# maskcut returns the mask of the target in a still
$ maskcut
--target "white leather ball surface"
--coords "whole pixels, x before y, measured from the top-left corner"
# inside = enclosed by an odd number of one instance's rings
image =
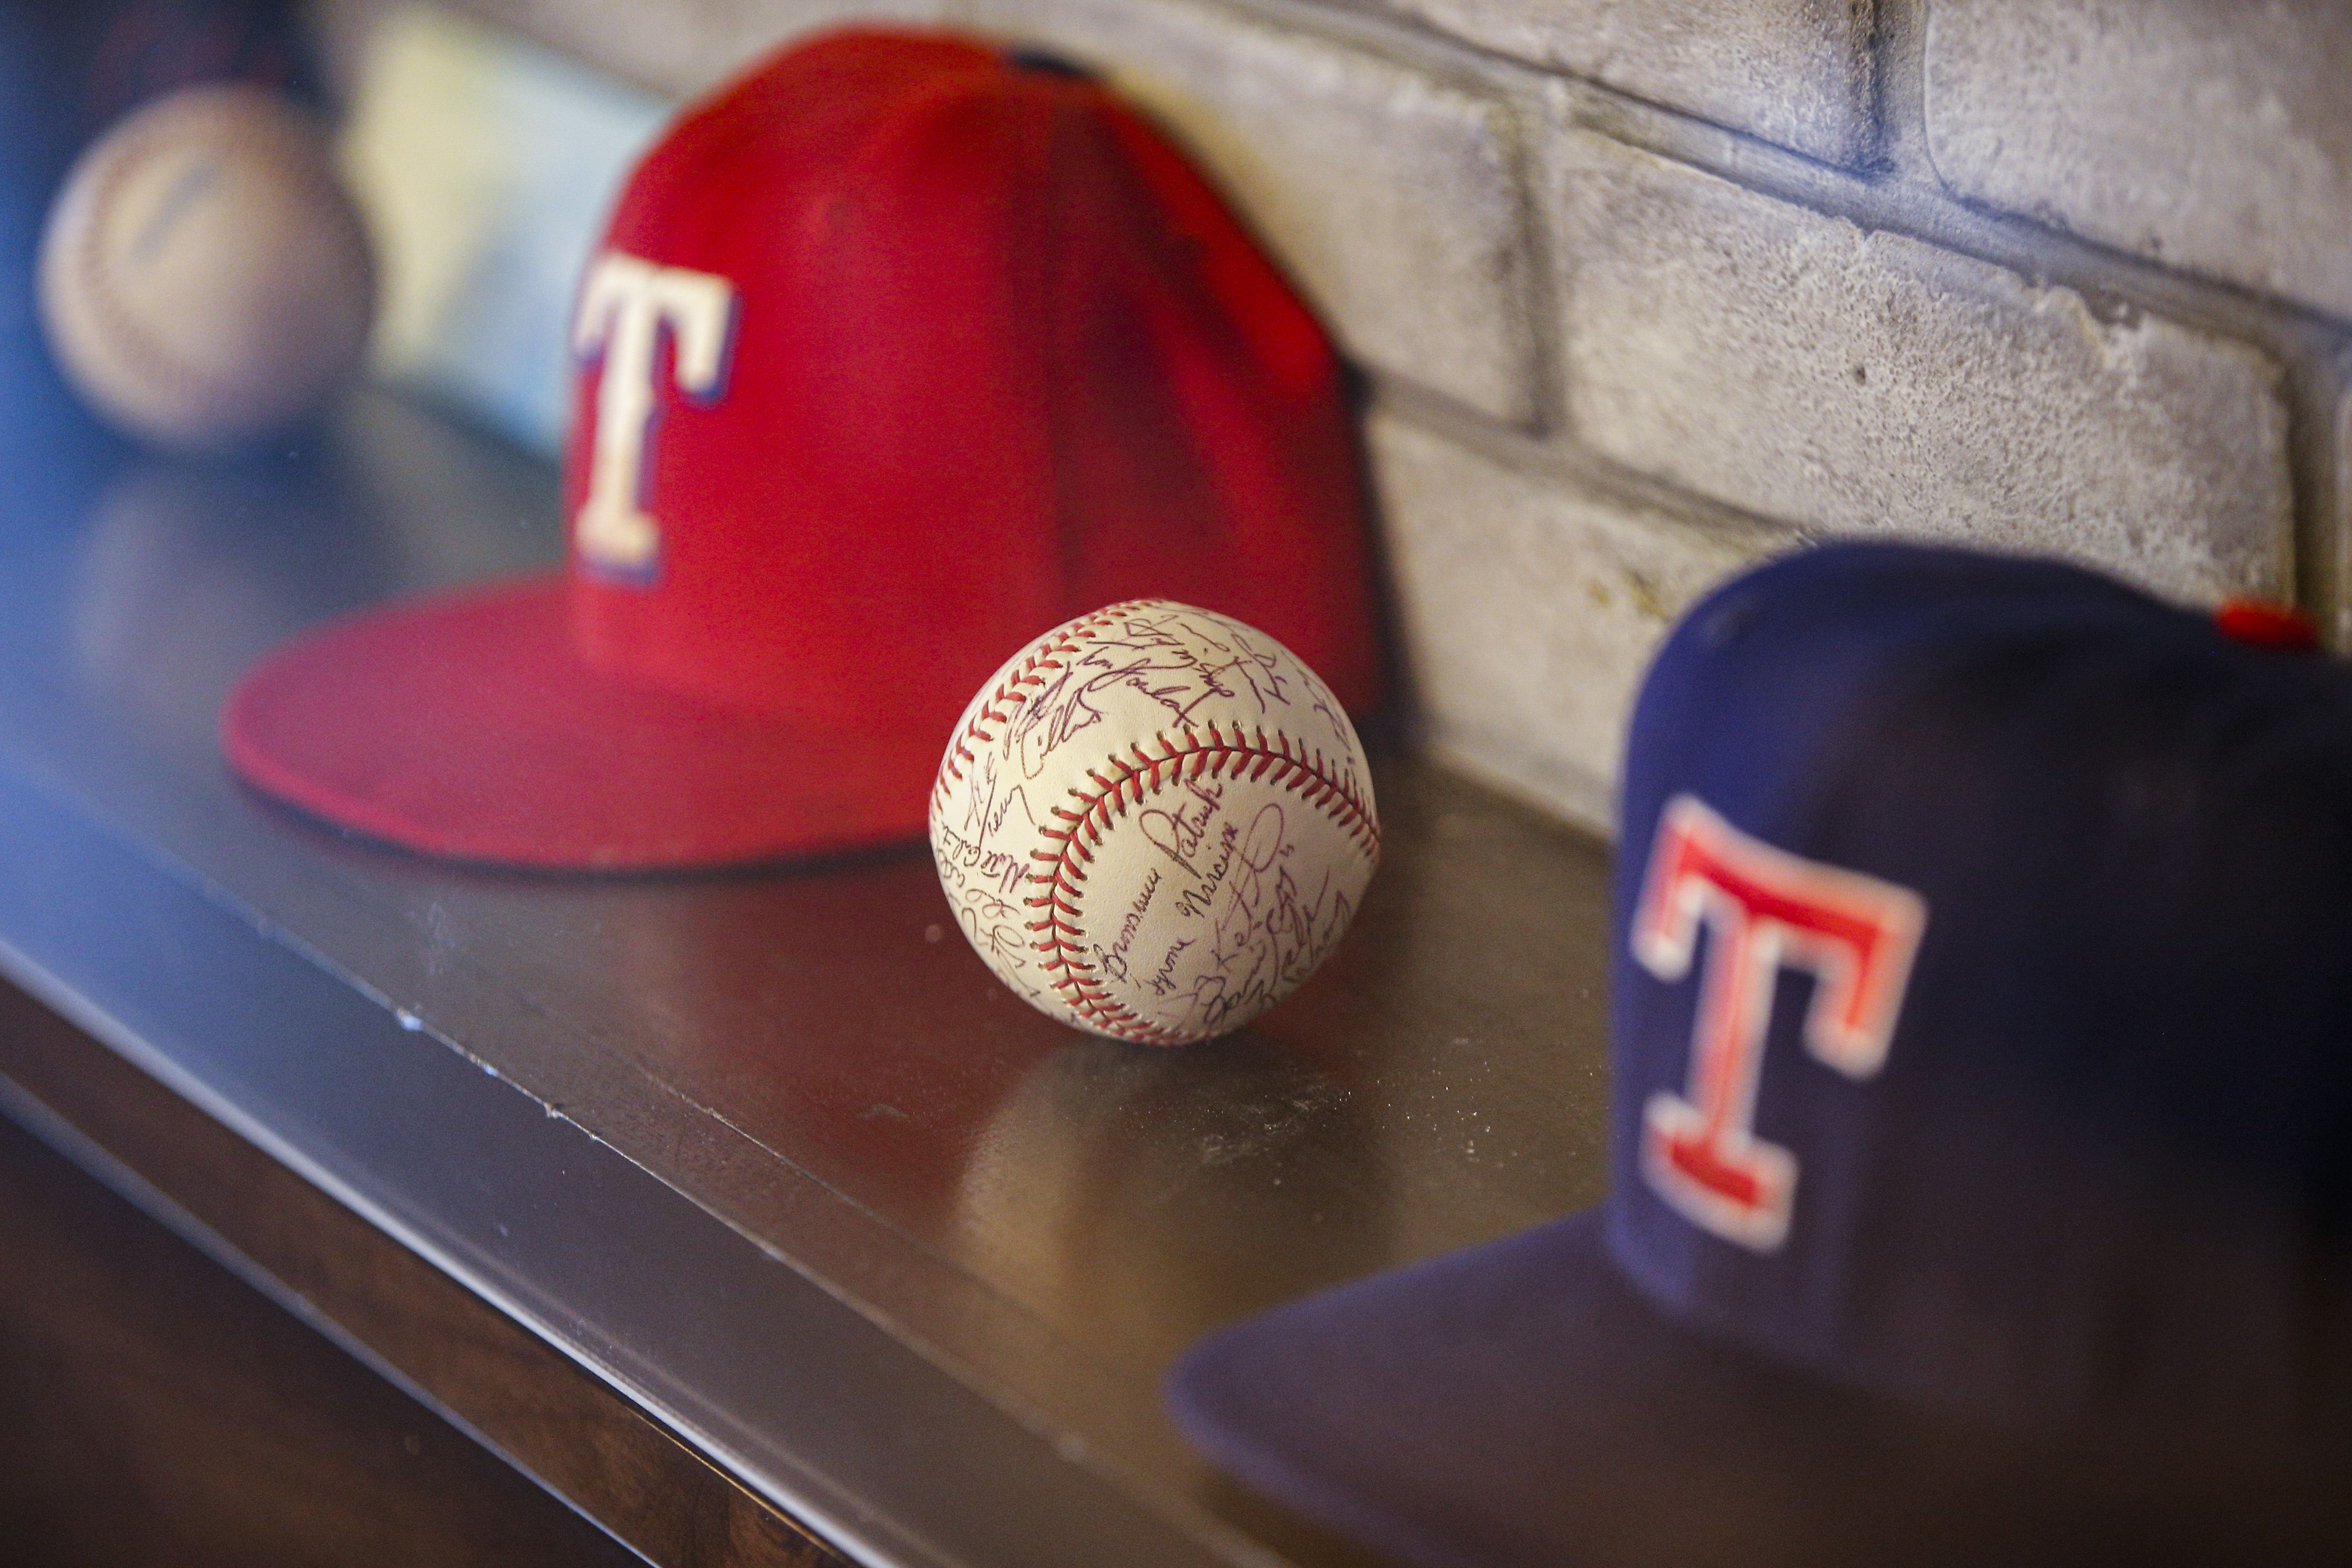
[[[131,434],[167,446],[201,449],[230,447],[277,432],[309,413],[359,361],[374,308],[373,271],[366,237],[318,131],[299,109],[250,85],[223,84],[185,89],[142,107],[84,152],[52,209],[44,235],[38,281],[42,321],[60,368],[90,405]]]
[[[929,831],[943,885],[965,936],[1007,985],[1051,1016],[1102,1035],[1154,1045],[1181,1045],[1239,1028],[1295,989],[1331,952],[1358,907],[1379,857],[1379,828],[1366,760],[1349,720],[1318,678],[1273,638],[1222,616],[1163,600],[1116,605],[1061,626],[1016,656],[982,687],[953,732],[932,797]]]

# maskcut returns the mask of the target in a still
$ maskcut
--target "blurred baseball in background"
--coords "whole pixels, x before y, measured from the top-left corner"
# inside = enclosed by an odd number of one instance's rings
[[[320,131],[304,112],[273,92],[245,84],[216,84],[186,89],[143,106],[94,142],[79,160],[51,211],[42,240],[37,289],[44,329],[61,370],[88,402],[133,436],[174,447],[214,450],[246,444],[299,424],[359,362],[372,321],[375,286],[368,241]]]

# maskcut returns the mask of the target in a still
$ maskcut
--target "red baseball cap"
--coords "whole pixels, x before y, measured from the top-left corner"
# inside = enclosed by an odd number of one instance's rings
[[[270,654],[231,695],[222,718],[226,753],[248,783],[323,817],[427,853],[520,865],[615,868],[713,864],[835,850],[919,835],[940,748],[971,692],[1024,638],[1108,601],[1150,595],[1208,605],[1263,628],[1301,655],[1352,709],[1376,704],[1382,688],[1357,448],[1339,362],[1313,317],[1190,163],[1098,83],[1064,67],[940,33],[851,29],[784,51],[683,114],[634,172],[580,291],[566,570],[368,612],[323,626]]]

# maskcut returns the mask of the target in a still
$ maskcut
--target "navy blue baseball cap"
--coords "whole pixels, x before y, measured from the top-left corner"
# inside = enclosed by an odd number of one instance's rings
[[[1900,545],[1834,545],[1782,559],[1717,590],[1681,622],[1653,667],[1632,723],[1614,906],[1612,1189],[1602,1208],[1284,1307],[1212,1335],[1171,1374],[1171,1410],[1197,1446],[1253,1487],[1426,1568],[1517,1565],[2352,1562],[2352,667],[2295,643],[2292,617],[2192,615],[2070,565]]]

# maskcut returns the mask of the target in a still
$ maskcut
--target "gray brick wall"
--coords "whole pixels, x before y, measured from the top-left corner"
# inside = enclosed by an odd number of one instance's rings
[[[1941,537],[2072,555],[2189,597],[2284,590],[2291,581],[2290,500],[2277,367],[2254,350],[2138,311],[2097,312],[2074,289],[2037,286],[2002,268],[1766,197],[1706,173],[1568,127],[1550,142],[1547,195],[1557,222],[1560,342],[1569,431],[1614,460],[1746,510],[1823,531]]]
[[[1840,163],[1864,163],[1875,147],[1871,0],[1389,0],[1397,8],[1478,45],[1606,84],[1632,94]]]
[[[2352,319],[2352,6],[2318,0],[2294,5],[2220,0],[1930,0],[1925,55],[1927,139],[1937,170],[1955,193],[2164,262]]]
[[[1572,818],[1605,825],[1628,708],[1654,645],[1681,611],[1719,579],[1794,542],[1769,528],[1702,524],[1599,488],[1576,473],[1535,472],[1382,408],[1370,418],[1369,446],[1383,504],[1404,674],[1428,742],[1444,759]]]
[[[2331,0],[461,0],[466,6],[675,94],[697,89],[776,40],[855,14],[938,20],[1061,51],[1100,68],[1194,150],[1325,314],[1373,386],[1368,437],[1412,710],[1427,744],[1463,766],[1581,820],[1605,820],[1626,707],[1654,640],[1683,605],[1744,563],[1831,534],[1917,535],[2078,557],[2191,604],[2251,590],[2298,599],[2349,643],[2347,454],[2352,430],[2352,9]],[[347,36],[389,0],[322,0]]]
[[[971,0],[967,25],[1041,42],[1102,70],[1200,155],[1360,363],[1394,376],[1419,381],[1507,423],[1531,419],[1536,398],[1527,286],[1530,255],[1513,120],[1496,99],[1352,47],[1219,6],[1146,0]]]

